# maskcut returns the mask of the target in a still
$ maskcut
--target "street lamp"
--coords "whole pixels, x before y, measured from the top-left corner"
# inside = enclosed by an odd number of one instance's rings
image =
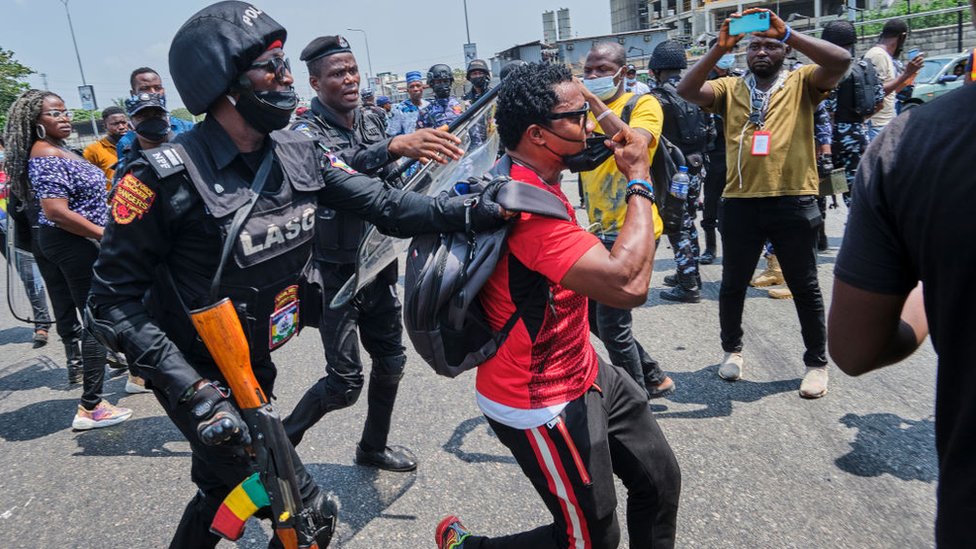
[[[367,81],[370,83],[369,88],[372,89],[372,82],[369,77],[374,73],[372,68],[368,42],[368,37],[366,31],[362,29],[348,28],[346,29],[349,31],[359,32],[363,33],[366,47],[368,64],[369,68],[369,73],[367,76]]]
[[[76,40],[72,22],[68,5],[69,0],[60,0],[63,5],[64,5],[75,51],[82,80],[83,86],[87,86],[87,84]],[[98,138],[97,127],[94,116],[94,112],[93,110],[90,118],[93,132],[93,136],[96,140]]]

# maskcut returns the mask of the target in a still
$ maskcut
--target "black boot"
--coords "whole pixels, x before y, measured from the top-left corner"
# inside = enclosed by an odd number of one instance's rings
[[[700,292],[700,283],[697,273],[695,274],[681,274],[678,276],[680,284],[667,291],[661,293],[661,298],[665,300],[686,303],[699,303],[701,299]]]
[[[699,256],[699,264],[709,265],[714,263],[716,256],[716,233],[714,228],[709,228],[704,230],[705,238],[705,251]]]
[[[81,344],[81,340],[77,338],[66,340],[63,341],[65,350],[69,384],[80,384],[83,380],[83,364]]]
[[[670,287],[675,287],[679,285],[679,278],[678,274],[665,275],[663,282],[665,286]]]
[[[368,407],[367,416],[362,437],[356,452],[356,464],[371,466],[390,471],[404,472],[415,470],[417,465],[408,449],[400,447],[388,447],[387,443],[398,387],[406,360],[404,355],[374,359],[367,395]]]

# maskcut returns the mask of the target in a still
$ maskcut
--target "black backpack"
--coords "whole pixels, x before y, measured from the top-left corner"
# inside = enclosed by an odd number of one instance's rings
[[[651,165],[651,177],[655,192],[655,202],[663,222],[665,234],[673,233],[680,230],[685,207],[685,202],[669,194],[670,183],[673,177],[678,171],[679,166],[687,166],[687,161],[680,147],[661,135]],[[620,119],[625,123],[629,125],[632,113],[640,97],[636,94],[627,101],[622,111]]]
[[[862,122],[875,113],[876,105],[876,89],[881,83],[873,64],[869,60],[861,59],[853,64],[851,72],[837,87],[837,108],[834,119],[840,122],[857,123]]]
[[[512,222],[491,231],[475,232],[469,227],[463,232],[420,235],[412,239],[408,249],[405,267],[405,298],[403,307],[404,327],[416,351],[438,374],[452,378],[483,363],[496,353],[521,315],[521,308],[517,309],[498,332],[493,330],[485,318],[478,294],[495,269]],[[529,184],[510,180],[500,190],[495,200],[506,210],[528,212],[565,220],[570,218],[565,204],[552,193]],[[510,174],[511,161],[507,155],[501,158],[492,173],[497,176]],[[464,194],[474,197],[490,179],[470,181]],[[448,194],[459,195],[456,185]]]
[[[679,146],[685,155],[696,153],[700,154],[704,152],[708,139],[708,121],[704,113],[699,106],[683,99],[679,96],[673,84],[669,81],[655,88],[650,92],[660,102],[664,115],[664,129],[662,133],[668,136],[671,141]]]

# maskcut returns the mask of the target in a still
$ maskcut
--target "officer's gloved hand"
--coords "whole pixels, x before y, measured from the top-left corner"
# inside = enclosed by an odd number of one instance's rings
[[[471,210],[471,224],[473,229],[477,231],[485,230],[500,226],[507,220],[516,215],[516,212],[510,212],[501,207],[495,200],[501,187],[511,179],[506,176],[498,176],[493,179],[484,187],[484,191],[477,197],[477,202]]]
[[[208,382],[196,390],[183,405],[188,407],[190,416],[197,421],[197,434],[202,443],[210,446],[225,445],[231,446],[246,445],[251,442],[248,428],[238,411],[230,401],[230,390],[219,386],[214,382]]]

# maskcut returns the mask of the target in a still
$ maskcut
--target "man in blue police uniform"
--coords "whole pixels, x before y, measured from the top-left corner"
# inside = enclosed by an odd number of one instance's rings
[[[390,121],[387,128],[388,135],[393,136],[409,134],[417,130],[417,121],[421,110],[427,107],[428,103],[423,97],[424,88],[423,77],[419,71],[409,71],[405,76],[407,87],[408,98],[394,107]]]
[[[355,273],[357,249],[369,225],[355,214],[319,206],[316,216],[314,259],[322,278],[323,294],[323,313],[319,328],[327,360],[326,375],[308,390],[284,422],[286,432],[294,446],[301,441],[306,431],[327,413],[351,406],[357,401],[365,383],[357,339],[361,339],[373,362],[367,395],[368,409],[364,431],[356,451],[356,463],[394,471],[409,471],[416,468],[416,462],[405,449],[386,446],[398,387],[406,361],[402,339],[401,307],[396,294],[397,264],[393,263],[343,307],[334,310],[328,306],[347,279]],[[340,36],[324,36],[311,40],[299,57],[307,64],[310,85],[316,92],[309,109],[291,128],[314,139],[329,153],[335,155],[356,170],[369,175],[385,176],[399,157],[457,159],[464,153],[456,146],[461,140],[441,130],[425,129],[406,135],[387,137],[380,117],[358,106],[356,94],[360,81],[357,62],[346,40]]]
[[[324,154],[315,141],[298,132],[274,131],[286,127],[298,102],[289,65],[282,49],[287,31],[260,9],[241,2],[226,1],[204,8],[178,29],[170,49],[170,71],[185,106],[195,114],[207,113],[205,120],[162,147],[145,151],[116,186],[111,205],[113,220],[105,229],[86,313],[86,324],[106,346],[125,352],[133,372],[144,377],[165,411],[189,442],[192,452],[191,478],[199,489],[186,508],[170,547],[214,547],[220,539],[208,529],[224,497],[253,471],[249,461],[240,459],[241,446],[249,439],[246,422],[225,388],[226,381],[189,320],[188,311],[213,304],[216,298],[229,297],[241,319],[248,342],[253,371],[264,393],[272,396],[277,371],[270,353],[285,344],[301,326],[312,323],[320,304],[306,278],[314,234],[315,208],[321,204],[358,213],[389,234],[404,236],[424,231],[454,231],[462,229],[467,211],[480,227],[494,226],[505,213],[491,200],[501,183],[495,181],[472,209],[461,199],[431,198],[395,189],[352,170],[334,155]],[[315,483],[292,450],[300,494],[316,530],[314,537],[322,549],[328,545],[335,522],[336,505]]]
[[[433,90],[434,98],[426,107],[421,109],[416,128],[438,128],[449,125],[464,111],[464,106],[457,98],[451,95],[451,89],[454,81],[452,68],[445,64],[435,64],[429,70],[427,76],[427,85]]]

